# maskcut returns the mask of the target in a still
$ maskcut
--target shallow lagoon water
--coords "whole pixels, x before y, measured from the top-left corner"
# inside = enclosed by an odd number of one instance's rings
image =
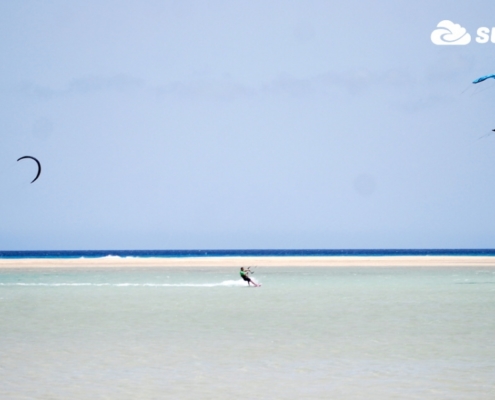
[[[258,268],[253,276],[264,285],[260,288],[247,288],[238,278],[237,269],[177,269],[146,268],[103,269],[66,269],[0,270],[0,372],[2,376],[0,399],[159,399],[170,398],[193,399],[388,399],[492,399],[495,392],[495,270],[468,268]]]

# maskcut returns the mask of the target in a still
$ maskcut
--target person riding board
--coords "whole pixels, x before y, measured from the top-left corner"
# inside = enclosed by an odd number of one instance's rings
[[[240,269],[240,274],[241,278],[245,281],[247,281],[249,286],[251,285],[251,282],[255,287],[260,286],[254,282],[248,275],[250,273],[252,273],[249,268],[249,267],[245,270],[242,266]]]

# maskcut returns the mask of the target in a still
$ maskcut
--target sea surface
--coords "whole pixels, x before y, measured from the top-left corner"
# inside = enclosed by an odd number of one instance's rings
[[[263,268],[255,268],[253,277],[263,285],[259,288],[249,287],[240,279],[236,268],[145,268],[0,269],[0,399],[269,399],[493,399],[495,391],[495,268]]]

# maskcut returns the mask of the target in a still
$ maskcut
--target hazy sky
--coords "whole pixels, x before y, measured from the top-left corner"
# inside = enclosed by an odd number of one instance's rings
[[[478,44],[475,40],[477,28],[495,26],[495,1],[259,1],[28,1],[0,1],[0,250],[41,249],[340,248],[495,248],[495,135],[476,140],[495,128],[495,80],[472,86],[474,78],[495,72],[495,43]],[[462,25],[472,35],[472,42],[463,46],[436,46],[429,38],[439,22],[446,19]],[[37,170],[31,160],[15,161],[26,154],[37,157],[44,167],[39,180],[30,184]]]

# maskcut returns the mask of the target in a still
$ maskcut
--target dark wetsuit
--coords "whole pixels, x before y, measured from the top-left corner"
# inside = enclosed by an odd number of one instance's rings
[[[242,279],[248,282],[251,282],[251,280],[248,275],[245,271],[240,271],[240,275]]]

